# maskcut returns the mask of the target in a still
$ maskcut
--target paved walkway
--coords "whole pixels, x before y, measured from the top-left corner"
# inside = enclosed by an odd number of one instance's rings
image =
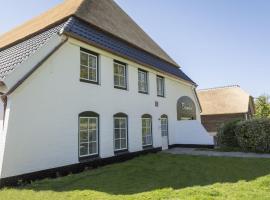
[[[226,157],[233,157],[250,158],[270,158],[270,154],[260,154],[252,153],[234,152],[221,152],[210,150],[204,150],[192,148],[173,148],[171,149],[163,151],[165,152],[173,154],[191,155],[202,156],[207,156]]]

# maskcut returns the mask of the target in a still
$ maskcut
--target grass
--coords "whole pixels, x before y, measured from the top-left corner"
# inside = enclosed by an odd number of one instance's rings
[[[214,199],[270,199],[270,159],[225,158],[219,157],[205,157],[193,156],[173,155],[162,153],[158,153],[139,157],[127,162],[107,166],[94,170],[85,171],[85,172],[55,179],[39,181],[33,183],[27,186],[16,188],[7,188],[0,190],[0,199],[6,200],[65,200],[76,199],[85,200],[91,199],[95,200],[104,199],[187,199],[209,200]]]

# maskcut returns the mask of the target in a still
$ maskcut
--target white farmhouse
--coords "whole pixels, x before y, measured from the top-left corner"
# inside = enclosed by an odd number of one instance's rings
[[[164,51],[112,0],[66,0],[60,5],[0,37],[0,89],[2,101],[1,105],[0,160],[0,179],[3,185],[21,179],[30,179],[34,177],[44,177],[63,172],[82,170],[85,166],[98,165],[128,158],[146,152],[154,152],[178,145],[188,146],[192,145],[213,145],[212,139],[201,126],[200,115],[200,107],[195,91],[196,85]]]

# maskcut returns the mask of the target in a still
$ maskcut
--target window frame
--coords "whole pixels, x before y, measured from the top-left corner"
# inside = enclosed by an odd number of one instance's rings
[[[138,69],[138,92],[144,94],[149,94],[149,76],[148,78],[149,74],[148,76],[148,71],[142,69]],[[145,81],[146,83],[146,91],[144,91],[140,90],[140,75],[139,74],[141,73],[145,73],[146,77],[145,75],[146,79]]]
[[[128,116],[126,114],[122,113],[117,113],[119,114],[114,115],[113,119],[114,125],[113,135],[114,151],[115,153],[124,152],[128,151],[128,123]],[[115,125],[115,120],[118,119],[125,119],[125,131],[126,129],[125,135],[126,137],[125,138],[121,138],[121,131],[119,132],[120,136],[120,137],[116,139],[115,135],[116,131],[115,133],[116,128]],[[125,139],[126,141],[126,145],[125,143],[126,147],[125,148],[121,148],[121,143],[121,139]],[[117,139],[120,140],[120,148],[116,150],[115,143]],[[123,130],[123,128],[118,128],[119,130]]]
[[[82,48],[80,48],[80,81],[83,82],[95,84],[99,84],[99,54],[96,53],[92,51]],[[89,56],[96,58],[96,79],[94,80],[90,80],[89,77],[89,69],[92,67],[88,66],[82,65],[81,60],[81,55],[82,53],[87,55],[89,60]],[[81,67],[87,67],[88,69],[88,79],[84,78],[81,77]]]
[[[157,75],[156,77],[157,91],[157,96],[160,97],[165,97],[165,78],[161,76]],[[162,90],[162,94],[159,94],[159,86],[158,81],[161,80],[162,86],[161,84]]]
[[[161,136],[164,137],[162,136],[166,137],[164,136],[169,137],[169,126],[168,128],[169,124],[169,123],[167,115],[162,115],[160,118],[161,132]],[[165,130],[161,129],[164,127],[162,127],[163,123],[162,125],[162,120],[166,119],[164,120],[166,120],[166,131],[167,135],[163,135],[163,131]]]
[[[118,89],[127,90],[128,81],[127,78],[128,80],[127,73],[127,64],[124,63],[116,60],[114,60],[113,65],[113,73],[114,79],[113,77],[114,83],[114,88]],[[115,85],[115,64],[121,66],[125,67],[124,68],[124,76],[125,86],[123,87],[119,85]],[[119,79],[119,75],[118,73],[118,77]]]
[[[141,119],[141,124],[142,122],[141,126],[142,142],[142,146],[143,148],[152,147],[153,145],[153,137],[152,122],[152,116],[147,114],[146,114],[142,116]],[[149,128],[150,130],[150,134],[152,135],[148,135],[144,136],[146,137],[149,136],[147,137],[151,136],[151,143],[145,144],[143,144],[143,136],[144,138],[143,133],[143,129],[145,128]],[[143,124],[143,120],[147,120],[145,119],[150,120],[150,126],[148,127],[144,127]]]
[[[99,136],[100,126],[99,116],[97,113],[91,112],[84,112],[80,114],[79,113],[78,124],[78,153],[79,161],[83,161],[81,160],[92,158],[99,157],[100,149],[99,150],[100,145],[99,144],[100,140]],[[88,126],[87,130],[88,134],[88,142],[84,142],[82,143],[88,144],[88,154],[86,155],[81,155],[80,148],[81,144],[82,144],[80,140],[81,138],[81,128],[80,120],[83,119],[88,119],[88,123],[87,121]],[[96,153],[93,153],[89,154],[89,145],[91,142],[90,142],[89,141],[89,119],[95,119],[96,121],[96,140],[91,143],[96,143]]]

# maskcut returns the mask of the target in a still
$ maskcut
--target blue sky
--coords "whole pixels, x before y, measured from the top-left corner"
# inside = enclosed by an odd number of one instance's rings
[[[152,0],[115,0],[174,60],[180,64],[182,68],[194,81],[198,83],[199,88],[207,88],[226,85],[237,84],[249,92],[255,97],[263,93],[270,93],[270,0]],[[0,27],[0,34],[4,33],[12,28],[52,7],[63,0],[26,0],[22,1],[14,0],[8,0],[1,8],[0,16],[1,20]]]

